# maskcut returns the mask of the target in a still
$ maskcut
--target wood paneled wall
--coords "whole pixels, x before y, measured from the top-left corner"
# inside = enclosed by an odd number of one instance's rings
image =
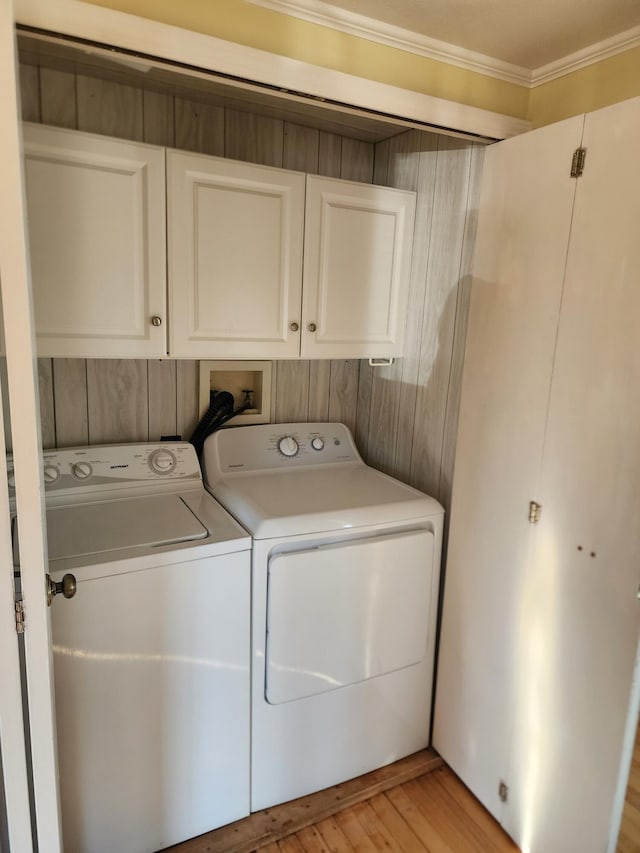
[[[297,124],[86,75],[32,65],[21,66],[23,119],[313,173],[416,190],[418,201],[407,327],[407,356],[388,368],[371,368],[367,361],[276,361],[272,415],[275,422],[318,420],[343,421],[353,430],[364,458],[375,466],[438,497],[448,509],[452,472],[468,298],[469,266],[475,232],[482,146],[420,131],[407,131],[375,145]],[[193,361],[39,359],[43,443],[45,447],[155,439],[167,434],[189,436],[197,420],[198,363]]]
[[[484,146],[457,139],[412,130],[376,144],[374,183],[417,191],[417,208],[405,343],[406,356],[387,368],[370,368],[367,362],[361,362],[356,432],[357,444],[370,464],[438,498],[449,509],[470,286],[470,270],[476,227]]]

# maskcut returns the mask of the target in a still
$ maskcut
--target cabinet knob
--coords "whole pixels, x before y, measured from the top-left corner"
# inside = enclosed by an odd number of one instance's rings
[[[299,325],[297,322],[294,322],[290,323],[290,330],[294,332],[297,332],[299,329]]]
[[[315,323],[309,323],[308,326],[308,331],[311,332],[315,332],[317,327]]]
[[[153,315],[151,319],[151,323],[154,327],[158,327],[162,325],[162,318],[157,315]]]

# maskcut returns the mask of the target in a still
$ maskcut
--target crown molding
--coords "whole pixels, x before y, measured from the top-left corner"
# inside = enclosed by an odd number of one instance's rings
[[[529,88],[533,88],[586,67],[640,45],[640,26],[622,32],[614,36],[532,70],[472,51],[342,9],[321,0],[247,0],[252,4],[336,30],[410,52],[437,61]]]
[[[530,85],[534,88],[538,86],[629,50],[640,46],[640,25],[631,29],[621,32],[610,38],[594,44],[558,60],[539,67],[533,71]]]
[[[522,86],[530,87],[532,73],[529,69],[414,32],[347,11],[318,0],[247,0],[252,4],[336,30],[451,65]]]

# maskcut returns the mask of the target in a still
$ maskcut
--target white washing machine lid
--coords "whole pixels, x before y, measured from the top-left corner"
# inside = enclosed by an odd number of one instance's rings
[[[81,504],[51,508],[47,512],[48,551],[51,560],[92,555],[133,547],[155,547],[205,539],[208,534],[207,528],[198,520],[178,494],[148,496],[133,499]]]
[[[283,471],[234,474],[219,480],[211,490],[214,495],[257,540],[407,521],[442,514],[444,510],[436,500],[360,462]]]

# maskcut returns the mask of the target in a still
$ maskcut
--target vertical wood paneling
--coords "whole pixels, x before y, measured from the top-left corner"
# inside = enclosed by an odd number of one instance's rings
[[[143,91],[143,142],[169,147],[174,147],[175,142],[174,121],[174,100],[172,96],[166,94],[149,91]]]
[[[21,117],[23,121],[39,122],[41,118],[40,93],[39,86],[39,67],[31,65],[21,65],[19,71],[21,110]]]
[[[319,149],[319,130],[291,123],[285,121],[284,131],[283,166],[287,169],[301,171],[314,174],[318,173]]]
[[[195,429],[199,419],[198,401],[199,387],[199,369],[198,362],[191,360],[179,360],[176,364],[176,392],[177,400],[176,433],[182,436],[182,440],[188,440]]]
[[[323,131],[320,131],[319,136],[318,174],[327,177],[340,177],[341,164],[342,158],[342,143],[343,137],[337,134]]]
[[[225,142],[224,153],[226,157],[244,161],[279,167],[283,166],[283,147],[284,123],[280,120],[229,109],[225,109]]]
[[[309,361],[278,361],[277,366],[277,392],[275,414],[275,421],[278,423],[307,421],[309,406]]]
[[[409,307],[405,329],[405,355],[401,362],[398,429],[395,444],[394,475],[407,482],[411,474],[411,456],[413,440],[422,326],[428,292],[426,286],[431,245],[431,230],[435,207],[434,200],[437,151],[437,137],[432,134],[411,132],[411,149],[402,157],[398,172],[398,179],[403,187],[417,190],[414,241],[408,301]],[[406,168],[417,161],[417,173],[411,168]]]
[[[147,361],[130,359],[88,359],[87,364],[88,421],[89,444],[96,444],[133,441],[148,441],[149,415],[147,372]]]
[[[307,420],[311,422],[320,422],[329,420],[329,402],[330,392],[331,362],[328,360],[313,360],[309,362],[309,392],[308,415]]]
[[[461,390],[469,305],[472,279],[471,273],[478,218],[482,168],[485,148],[476,144],[471,151],[471,167],[468,200],[458,290],[452,355],[448,388],[442,451],[439,500],[447,507],[451,507],[451,498]]]
[[[184,150],[219,156],[224,156],[224,127],[225,123],[224,108],[176,97],[174,105],[175,115],[175,147]]]
[[[353,433],[355,432],[358,400],[359,360],[332,360],[330,370],[329,421],[334,422],[343,422]]]
[[[444,421],[448,390],[457,294],[466,217],[470,170],[470,145],[451,138],[441,137],[438,143],[434,205],[437,213],[433,220],[426,290],[428,307],[424,312],[411,462],[411,484],[436,497],[440,496],[440,470],[444,436]]]
[[[149,360],[147,364],[148,374],[148,414],[149,418],[148,433],[149,440],[158,441],[163,436],[175,435],[177,431],[177,377],[176,366],[177,362],[168,360]]]
[[[342,141],[341,168],[340,177],[347,180],[357,181],[367,183],[371,183],[373,179],[374,153],[372,144],[344,137]]]
[[[40,68],[40,86],[42,113],[42,119],[43,123],[71,129],[77,129],[77,100],[76,77],[73,73],[52,69]]]
[[[77,76],[77,95],[78,129],[136,141],[143,141],[143,111],[142,90],[132,86],[82,75]]]
[[[86,363],[85,359],[53,359],[54,394],[56,425],[56,441],[58,447],[64,447],[86,445],[89,441]]]
[[[53,388],[53,383],[52,360],[49,358],[38,358],[38,365],[39,391],[42,447],[46,449],[51,448],[56,446],[55,412]]]

